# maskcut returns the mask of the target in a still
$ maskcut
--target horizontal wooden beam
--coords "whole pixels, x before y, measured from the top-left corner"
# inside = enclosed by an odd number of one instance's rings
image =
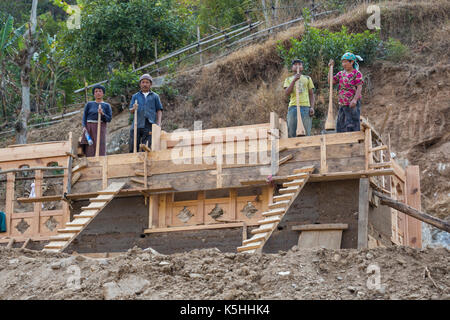
[[[380,163],[375,163],[369,164],[369,168],[378,168],[387,167],[391,167],[391,162],[384,162]]]
[[[388,146],[386,145],[382,145],[380,146],[379,146],[372,148],[368,151],[373,152],[374,152],[382,150],[387,150],[388,148]]]
[[[204,230],[215,229],[228,228],[232,228],[243,227],[244,223],[244,222],[235,222],[237,223],[232,223],[201,225],[190,226],[176,227],[157,228],[147,229],[144,230],[144,233],[149,234],[153,233],[172,232],[187,231]],[[246,222],[245,221],[246,226],[254,226],[259,225],[257,222],[251,223]]]
[[[60,170],[67,169],[67,167],[53,167],[49,166],[51,167],[35,167],[25,168],[9,169],[2,171],[0,171],[0,174],[5,174],[9,172],[22,172],[40,170]]]
[[[316,224],[300,225],[292,226],[292,230],[297,231],[309,231],[330,230],[344,230],[348,228],[348,224],[341,224],[338,223],[334,224]]]
[[[62,200],[63,196],[61,195],[54,195],[50,196],[46,196],[30,198],[26,197],[18,198],[16,200],[22,203],[26,203],[43,202],[47,202],[58,201]]]

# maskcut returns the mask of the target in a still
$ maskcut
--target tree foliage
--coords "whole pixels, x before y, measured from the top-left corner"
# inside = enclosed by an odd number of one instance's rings
[[[371,32],[367,30],[361,33],[349,33],[347,28],[343,26],[341,30],[337,32],[332,32],[326,29],[321,29],[310,27],[306,19],[304,36],[299,40],[292,38],[290,41],[290,47],[286,47],[281,44],[277,47],[280,55],[288,67],[293,59],[298,58],[303,61],[305,72],[313,75],[317,82],[323,84],[326,80],[328,68],[328,61],[332,59],[337,62],[335,68],[340,71],[343,68],[339,62],[342,56],[345,52],[351,52],[362,57],[365,64],[370,64],[376,56],[381,41],[378,32]]]
[[[67,39],[69,43],[68,49],[71,51],[74,68],[85,71],[92,77],[103,75],[121,63],[128,65],[138,66],[151,61],[155,58],[155,41],[157,45],[158,55],[176,49],[192,40],[195,34],[186,12],[173,0],[160,1],[156,0],[93,0],[84,2],[81,18],[81,28],[70,31]]]

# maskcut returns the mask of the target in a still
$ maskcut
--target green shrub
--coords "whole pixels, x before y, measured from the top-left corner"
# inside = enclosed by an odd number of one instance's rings
[[[397,40],[393,38],[389,38],[389,39],[385,44],[386,59],[394,62],[398,62],[407,57],[409,53],[409,49],[398,40]]]
[[[327,82],[328,63],[331,58],[335,61],[334,73],[342,69],[340,62],[341,56],[348,51],[361,56],[366,64],[371,63],[377,55],[378,48],[381,42],[378,31],[374,32],[367,30],[362,33],[349,33],[346,27],[342,27],[341,31],[337,32],[332,32],[326,29],[319,29],[311,27],[305,22],[305,32],[300,41],[291,37],[291,44],[290,48],[285,47],[279,42],[277,48],[287,67],[289,67],[293,59],[298,58],[302,60],[304,65],[304,73],[309,74],[320,87]]]
[[[118,69],[114,69],[107,85],[106,86],[107,92],[109,96],[114,96],[123,95],[127,96],[131,91],[135,91],[138,87],[139,75],[135,72],[132,71],[132,67],[130,66],[127,68],[120,66]]]

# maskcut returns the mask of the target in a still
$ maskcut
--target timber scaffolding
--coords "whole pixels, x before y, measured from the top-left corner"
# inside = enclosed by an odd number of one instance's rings
[[[390,147],[367,121],[362,118],[362,131],[288,138],[286,122],[271,112],[269,123],[234,127],[168,133],[153,125],[151,149],[141,144],[140,152],[78,159],[77,140],[70,133],[68,141],[9,146],[0,150],[0,181],[6,182],[5,209],[7,231],[0,234],[0,244],[59,252],[95,253],[124,251],[135,246],[152,248],[167,253],[215,246],[224,251],[267,252],[287,250],[294,245],[305,247],[359,248],[394,245],[421,247],[421,221],[381,204],[373,190],[420,210],[420,183],[418,166],[401,167],[391,156]],[[16,194],[16,184],[22,181],[35,182],[35,197],[29,198]],[[62,194],[44,195],[41,187],[47,179],[56,179],[62,187]],[[33,209],[26,212],[16,212],[17,203],[32,203]],[[44,209],[43,203],[57,203],[57,209]],[[30,172],[25,178],[23,172]]]

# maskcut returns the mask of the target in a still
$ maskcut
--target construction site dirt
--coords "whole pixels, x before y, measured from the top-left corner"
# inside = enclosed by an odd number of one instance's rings
[[[450,258],[448,249],[442,248],[415,249],[401,246],[360,250],[352,249],[331,250],[327,249],[298,249],[295,245],[290,251],[273,254],[251,255],[243,253],[224,253],[215,248],[196,250],[164,256],[150,248],[144,249],[135,248],[108,258],[92,258],[81,255],[55,254],[22,249],[10,249],[0,248],[0,299],[49,299],[53,300],[68,299],[186,299],[191,300],[264,299],[403,299],[450,300]]]

